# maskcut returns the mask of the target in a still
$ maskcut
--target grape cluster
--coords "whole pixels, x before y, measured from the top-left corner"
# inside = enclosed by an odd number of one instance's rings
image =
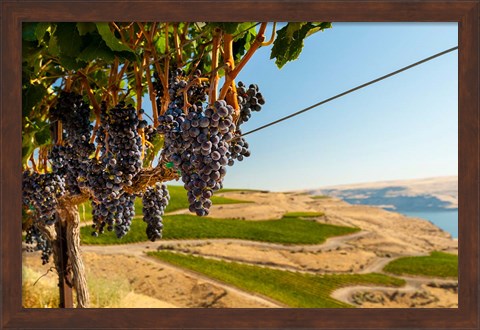
[[[205,107],[207,84],[193,84],[191,79],[197,79],[202,73],[196,72],[194,78],[186,78],[182,70],[176,70],[170,74],[169,89],[170,102],[164,115],[159,116],[158,132],[164,135],[164,148],[162,152],[162,157],[173,164],[175,169],[180,172],[187,194],[190,211],[200,216],[208,215],[213,193],[221,188],[227,165],[233,165],[236,160],[240,161],[249,156],[248,144],[241,135],[240,128],[233,122],[234,109],[223,100],[216,101],[213,107]],[[252,84],[247,88],[243,83],[239,82],[237,91],[240,110],[239,125],[251,118],[251,111],[260,111],[265,101],[257,86]],[[163,89],[161,82],[157,79],[156,87],[158,108],[161,108]],[[183,91],[188,86],[188,100],[185,100]]]
[[[188,79],[180,68],[171,72],[169,76],[169,89],[170,101],[167,112],[163,116],[159,116],[159,126],[156,128],[159,133],[164,135],[164,148],[161,155],[166,159],[170,159],[173,153],[180,154],[189,147],[185,142],[181,135],[182,130],[180,126],[186,119],[186,115],[183,109],[185,105],[184,95],[182,91],[188,84]],[[195,108],[202,106],[202,103],[206,101],[207,89],[208,86],[204,83],[199,84],[194,84],[188,91],[188,104],[192,104]],[[160,80],[157,79],[156,84],[158,109],[161,109],[161,97],[163,94],[163,88]],[[196,79],[202,74],[198,70],[193,78]]]
[[[98,236],[98,233],[103,233],[106,226],[108,231],[115,231],[116,236],[120,238],[126,235],[130,228],[135,213],[134,202],[137,195],[133,194],[124,193],[118,198],[114,198],[108,197],[99,203],[92,201],[92,213],[93,223],[92,227],[94,230],[92,233],[93,236]]]
[[[158,132],[156,128],[152,125],[151,124],[146,126],[145,125],[144,132],[145,136],[145,140],[153,144],[158,136]],[[147,144],[145,145],[146,149],[147,149],[151,147],[149,144]]]
[[[143,200],[143,221],[147,222],[147,227],[146,232],[148,239],[154,242],[156,239],[160,239],[162,236],[163,222],[162,224],[162,217],[170,199],[170,197],[166,185],[160,183],[156,183],[156,185],[152,187],[147,188],[143,195],[142,202]]]
[[[25,243],[32,245],[35,245],[35,247],[27,250],[27,251],[32,252],[36,250],[38,251],[42,251],[41,259],[43,265],[47,264],[51,255],[53,251],[50,241],[41,233],[37,226],[33,225],[26,229]]]
[[[96,142],[102,153],[101,160],[92,160],[87,178],[88,184],[92,189],[97,200],[91,203],[95,230],[92,235],[103,232],[105,225],[110,232],[114,230],[118,238],[123,237],[129,230],[134,213],[134,205],[135,195],[128,194],[123,191],[124,186],[131,186],[133,177],[140,172],[142,166],[141,157],[142,140],[137,130],[140,123],[135,109],[132,105],[121,102],[116,106],[108,111],[105,103],[102,103],[101,112],[101,124],[97,132]]]
[[[209,209],[212,204],[211,199],[213,192],[222,188],[222,182],[226,172],[226,165],[228,165],[229,142],[234,138],[235,126],[232,116],[235,110],[224,101],[215,101],[214,107],[203,110],[201,104],[190,106],[187,116],[173,103],[165,115],[159,117],[160,124],[159,131],[164,134],[167,147],[164,151],[167,158],[181,173],[190,206],[189,210],[200,216],[208,215]]]
[[[131,186],[133,177],[140,171],[142,166],[141,157],[142,140],[137,130],[139,123],[136,109],[130,104],[127,105],[121,101],[118,105],[108,111],[103,112],[105,120],[101,122],[105,132],[103,137],[104,141],[98,140],[102,145],[104,152],[102,159],[105,166],[105,172],[108,173],[108,179],[106,183],[107,188],[117,192],[121,190],[124,185]]]
[[[200,70],[196,70],[191,77],[187,76],[182,69],[174,69],[169,73],[168,90],[171,105],[173,103],[177,105],[184,105],[186,101],[190,104],[204,103],[207,99],[207,90],[209,86],[206,82],[198,82],[198,78],[200,78],[202,74]],[[163,84],[159,78],[157,72],[154,75],[155,78],[154,87],[157,97],[157,108],[161,110],[162,100],[164,93]],[[183,89],[192,81],[196,82],[190,86],[187,92],[188,101],[184,99]]]
[[[240,108],[240,116],[238,121],[238,125],[248,121],[251,117],[253,111],[257,112],[261,110],[261,105],[266,104],[263,95],[259,91],[258,85],[254,84],[250,84],[248,89],[245,84],[241,82],[238,82],[237,89],[237,95],[238,101]]]
[[[229,157],[228,165],[231,166],[233,165],[235,160],[242,161],[245,157],[249,157],[251,153],[248,149],[249,145],[247,141],[242,137],[241,136],[241,130],[237,130],[235,133],[235,138],[233,139],[232,140],[230,144],[228,157]]]
[[[139,122],[137,127],[139,130],[142,129],[145,136],[145,140],[151,143],[153,142],[158,133],[156,129],[152,124],[148,124],[148,122],[139,118]],[[140,109],[138,113],[140,114],[140,115],[144,113],[144,109]],[[147,143],[145,146],[146,150],[150,147]]]
[[[237,124],[237,130],[235,131],[235,135],[230,144],[228,157],[229,157],[228,165],[231,166],[234,164],[235,160],[242,161],[245,157],[249,157],[251,153],[248,149],[249,146],[247,141],[242,137],[240,126],[251,118],[252,112],[257,112],[261,110],[261,106],[265,104],[264,96],[259,91],[258,85],[254,84],[250,84],[248,88],[243,82],[238,82],[237,89],[237,96],[240,109],[240,113]]]
[[[36,213],[38,221],[41,221],[48,225],[55,223],[55,214],[58,203],[58,199],[65,194],[65,183],[63,178],[57,174],[53,173],[48,173],[42,174],[28,170],[23,172],[22,183],[22,195],[23,205],[30,209],[34,209]]]
[[[83,184],[78,182],[84,182],[86,177],[89,165],[89,156],[94,152],[94,145],[88,141],[93,127],[90,123],[90,112],[89,105],[83,101],[82,96],[74,93],[61,92],[56,106],[50,110],[50,118],[52,122],[61,121],[63,129],[63,145],[57,145],[53,147],[49,157],[52,164],[53,172],[65,177],[66,185],[70,193],[75,194],[79,193]]]

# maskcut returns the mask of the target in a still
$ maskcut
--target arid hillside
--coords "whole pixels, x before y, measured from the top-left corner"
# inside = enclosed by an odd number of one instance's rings
[[[376,182],[334,186],[308,190],[308,193],[314,195],[321,195],[323,194],[340,198],[354,204],[365,204],[377,206],[393,210],[414,211],[445,210],[458,208],[458,176],[447,176],[422,179],[404,180]]]
[[[225,237],[166,239],[153,243],[148,241],[118,245],[104,244],[82,245],[82,253],[89,273],[98,279],[109,280],[122,279],[127,281],[130,298],[122,297],[115,307],[144,307],[149,305],[154,307],[286,307],[292,304],[255,287],[247,289],[240,283],[235,284],[227,275],[214,275],[187,266],[157,258],[147,253],[155,251],[169,251],[174,256],[202,257],[205,262],[234,262],[241,266],[253,266],[259,269],[284,271],[292,276],[299,274],[321,276],[360,276],[379,273],[405,282],[398,288],[371,283],[355,285],[345,284],[333,286],[327,300],[354,307],[458,307],[457,289],[459,281],[454,277],[395,274],[383,270],[389,263],[400,258],[429,256],[433,252],[457,255],[457,241],[447,233],[425,220],[406,217],[397,213],[370,206],[352,205],[338,199],[326,197],[318,198],[302,193],[281,193],[250,191],[233,191],[220,194],[230,199],[252,202],[214,205],[209,217],[233,224],[246,221],[254,225],[265,221],[278,220],[314,224],[330,225],[356,229],[352,233],[330,237],[318,244],[287,244],[263,240],[260,236],[249,239],[233,238],[226,233]],[[51,265],[41,266],[37,254],[25,253],[24,266],[43,274]],[[55,281],[55,274],[51,272],[40,282]],[[304,235],[292,226],[288,235]],[[175,218],[189,212],[186,210],[177,210]],[[289,213],[297,222],[284,218]]]

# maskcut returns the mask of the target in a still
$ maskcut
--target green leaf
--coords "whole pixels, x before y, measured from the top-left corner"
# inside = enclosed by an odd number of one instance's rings
[[[44,85],[38,84],[33,84],[23,89],[22,94],[22,116],[28,117],[33,109],[43,98],[47,94],[47,90]]]
[[[226,33],[230,34],[234,34],[236,33],[238,28],[240,24],[238,23],[219,23],[221,27]]]
[[[36,143],[37,146],[42,146],[49,143],[51,139],[51,136],[50,129],[49,125],[44,125],[41,130],[37,131],[34,136]]]
[[[82,46],[82,39],[80,36],[76,27],[76,23],[58,23],[55,33],[60,51],[61,54],[74,58],[80,53]]]
[[[63,55],[61,55],[59,59],[61,64],[65,69],[70,70],[76,70],[84,68],[88,63],[84,61],[80,60],[78,60],[74,57]]]
[[[131,62],[138,61],[138,59],[135,53],[133,52],[122,51],[120,52],[114,52],[115,55],[121,59],[127,60]]]
[[[298,58],[303,48],[304,44],[303,42],[306,37],[314,33],[331,27],[331,23],[327,22],[311,23],[289,23],[284,27],[277,31],[277,36],[273,45],[270,58],[275,60],[276,65],[281,69],[287,62],[292,61]]]
[[[77,23],[76,26],[80,36],[83,36],[87,34],[88,33],[95,32],[97,28],[96,27],[95,23],[85,22],[79,22],[81,23]]]
[[[43,23],[39,23],[36,27],[35,32],[36,39],[39,41],[43,40],[43,38],[47,30],[50,26],[50,23],[46,23],[42,22]]]
[[[32,62],[38,59],[38,57],[42,52],[42,48],[37,46],[39,45],[37,41],[30,41],[22,40],[22,61],[24,62],[28,62],[29,65],[32,65]]]
[[[318,23],[317,27],[312,29],[307,33],[306,37],[308,37],[313,34],[319,31],[322,31],[328,28],[332,28],[332,23],[330,22],[322,22]]]
[[[235,38],[235,40],[232,47],[235,60],[239,60],[246,52],[250,47],[256,36],[256,31],[255,29],[251,29],[242,34],[244,35],[243,36]]]
[[[111,50],[119,52],[123,52],[124,51],[133,53],[133,50],[122,42],[122,41],[115,37],[114,33],[111,31],[108,23],[96,23],[97,28],[99,33],[102,37],[106,44]]]
[[[113,52],[105,43],[102,39],[99,38],[91,41],[86,48],[82,50],[82,52],[78,55],[78,59],[84,61],[89,62],[100,59],[104,60],[108,62],[113,61],[115,57]]]
[[[293,23],[288,23],[286,26],[286,34],[287,38],[293,38],[294,33],[302,28],[306,23],[307,22],[291,22]]]
[[[164,54],[165,52],[166,46],[165,48],[166,43],[164,42],[166,41],[164,36],[160,35],[156,35],[153,41],[155,48],[158,54]]]
[[[34,147],[34,139],[32,133],[28,134],[23,134],[22,139],[22,164],[26,164],[27,163],[35,148]]]
[[[256,24],[252,22],[234,23],[223,23],[215,22],[213,23],[209,23],[209,26],[213,28],[219,27],[221,29],[225,32],[229,34],[237,34],[245,31],[254,25]],[[251,29],[254,30],[254,28]]]
[[[37,41],[36,35],[35,33],[38,23],[27,22],[22,24],[22,39],[28,41]]]
[[[57,56],[60,54],[60,50],[58,46],[57,37],[54,35],[50,37],[50,38],[48,46],[48,50],[52,56]]]

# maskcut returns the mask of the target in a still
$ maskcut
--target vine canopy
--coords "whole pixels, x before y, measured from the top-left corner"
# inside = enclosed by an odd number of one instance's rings
[[[155,104],[157,93],[154,87],[156,80],[166,83],[169,71],[178,67],[192,76],[195,72],[201,72],[200,78],[210,82],[209,104],[218,99],[224,99],[235,108],[239,108],[235,100],[234,78],[258,48],[272,44],[271,57],[279,68],[300,56],[305,37],[332,27],[330,22],[307,22],[285,23],[277,32],[274,24],[250,22],[230,23],[179,22],[175,23],[130,23],[109,22],[49,23],[23,23],[22,38],[23,53],[22,72],[22,124],[23,129],[22,158],[24,169],[34,155],[41,158],[56,140],[49,117],[49,110],[55,106],[61,90],[73,91],[83,96],[93,109],[91,120],[98,119],[99,107],[103,100],[110,107],[121,100],[141,108],[142,98],[148,94],[154,110],[152,122],[165,111],[161,104],[168,104],[168,100]],[[148,156],[151,160],[160,149],[162,142],[160,138]],[[220,77],[225,77],[224,86],[218,86]]]

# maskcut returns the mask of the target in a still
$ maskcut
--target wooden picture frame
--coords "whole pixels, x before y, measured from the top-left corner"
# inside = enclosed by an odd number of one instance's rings
[[[236,1],[149,1],[145,0],[115,1],[108,0],[98,1],[53,0],[39,1],[3,0],[1,4],[1,97],[0,128],[1,144],[0,203],[1,271],[1,328],[82,328],[143,328],[147,329],[200,328],[340,328],[369,329],[390,328],[479,329],[479,153],[479,93],[480,87],[479,40],[480,0],[370,1],[252,1],[248,0]],[[22,22],[37,21],[116,21],[310,21],[355,22],[459,22],[459,171],[458,175],[459,193],[459,309],[217,309],[22,309],[21,240],[21,112],[21,40]]]

